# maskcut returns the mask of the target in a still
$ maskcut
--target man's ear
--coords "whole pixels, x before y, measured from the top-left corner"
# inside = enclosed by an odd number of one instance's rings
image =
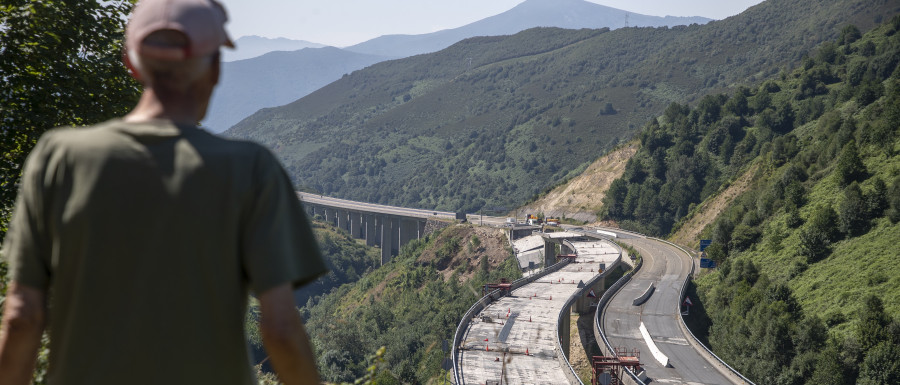
[[[220,58],[221,54],[218,50],[213,56],[211,65],[211,69],[214,83],[212,84],[217,85],[220,78],[221,68],[221,62]]]
[[[142,78],[141,80],[140,74],[137,69],[132,62],[129,55],[128,56],[127,50],[123,50],[123,61],[131,76],[137,81],[142,83]]]

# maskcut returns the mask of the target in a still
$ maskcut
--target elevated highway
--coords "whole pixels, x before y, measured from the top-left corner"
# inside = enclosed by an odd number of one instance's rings
[[[603,331],[610,346],[624,348],[628,351],[635,349],[641,351],[641,364],[650,382],[680,384],[741,384],[750,383],[720,361],[699,344],[685,327],[681,318],[681,305],[683,301],[683,289],[688,277],[694,270],[692,258],[682,250],[662,241],[628,233],[620,232],[618,236],[619,241],[632,247],[639,252],[643,260],[642,266],[629,282],[613,295],[604,308],[599,310],[598,325]],[[657,288],[642,305],[634,306],[634,299],[640,297],[651,284]],[[651,353],[655,349],[668,360],[667,366]],[[646,328],[652,348],[639,330],[642,323]],[[602,336],[597,336],[597,341],[602,344]]]
[[[546,271],[530,277],[531,281],[512,288],[507,292],[495,292],[483,299],[482,309],[465,315],[458,328],[453,355],[456,384],[557,384],[578,382],[577,378],[568,362],[569,351],[570,315],[571,311],[588,312],[591,304],[596,301],[605,284],[604,277],[621,262],[621,250],[611,242],[597,239],[588,239],[572,233],[571,238],[557,237],[547,242],[563,241],[562,252],[574,254]],[[605,268],[600,272],[601,265]]]
[[[609,241],[566,240],[562,253],[576,252],[575,264],[564,261],[517,282],[509,294],[502,297],[498,291],[483,298],[465,315],[455,338],[453,358],[456,384],[502,384],[541,384],[580,383],[568,364],[569,309],[585,310],[585,293],[593,289],[596,296],[601,296],[604,274],[596,273],[600,263],[606,263],[608,273],[623,260],[619,250]],[[643,257],[642,268],[615,293],[610,293],[607,305],[598,310],[597,339],[603,349],[609,347],[643,351],[641,362],[649,382],[668,384],[752,384],[711,353],[694,338],[681,320],[680,309],[687,280],[694,270],[694,262],[688,254],[674,245],[618,229],[602,229],[599,234],[615,237],[617,241],[634,247]],[[456,213],[405,208],[351,201],[303,193],[297,193],[310,215],[320,215],[359,238],[365,238],[368,244],[381,246],[384,262],[407,241],[424,236],[425,223],[430,220],[454,220]],[[466,217],[472,223],[499,226],[505,225],[505,218],[470,215]],[[656,287],[654,293],[640,306],[633,305],[635,299],[645,292],[651,283]],[[664,366],[650,352],[655,349],[669,360]],[[583,235],[597,236],[597,230],[576,229]],[[642,323],[645,327],[652,347],[639,331]],[[639,384],[640,380],[635,377],[626,379],[626,383]],[[553,249],[547,246],[542,255]]]
[[[297,196],[303,203],[305,209],[311,217],[318,215],[328,222],[347,231],[356,239],[365,239],[368,246],[379,246],[382,252],[381,261],[385,264],[391,257],[399,254],[399,249],[410,241],[424,237],[428,221],[456,221],[456,213],[451,212],[419,209],[376,204],[348,200],[301,192],[297,192]],[[479,224],[501,226],[505,225],[505,218],[466,214],[467,221]]]

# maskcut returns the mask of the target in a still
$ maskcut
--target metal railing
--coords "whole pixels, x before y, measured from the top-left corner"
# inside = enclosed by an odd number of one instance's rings
[[[452,350],[452,370],[456,384],[463,384],[462,377],[460,370],[459,353],[459,348],[466,329],[473,316],[482,310],[489,304],[503,295],[499,294],[500,290],[494,290],[480,299],[463,315],[454,335]],[[517,280],[512,282],[510,291],[532,282],[549,274],[557,271],[569,263],[569,259],[565,259],[535,274]]]
[[[679,300],[676,304],[676,310],[681,327],[693,340],[699,346],[714,359],[723,366],[748,384],[755,385],[754,383],[728,364],[714,353],[704,344],[697,338],[686,324],[680,310],[681,303],[683,302],[686,295],[687,288],[695,269],[694,258],[692,254],[680,246],[671,242],[664,240],[655,238],[651,238],[676,248],[690,257],[691,261],[691,270],[687,277],[686,277],[681,289]]]
[[[605,347],[608,355],[615,356],[615,351],[610,344],[602,327],[602,322],[603,316],[602,312],[606,305],[612,298],[639,270],[642,266],[643,262],[643,258],[641,258],[631,271],[622,276],[619,280],[603,293],[596,309],[594,328],[595,338],[599,341],[603,341],[601,348]],[[626,373],[637,385],[646,385],[638,377],[638,376],[629,369],[625,368]]]

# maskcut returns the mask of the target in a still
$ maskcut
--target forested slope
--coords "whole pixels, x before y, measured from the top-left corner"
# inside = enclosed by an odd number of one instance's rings
[[[314,298],[301,310],[307,321],[306,326],[315,348],[321,375],[326,381],[353,381],[365,372],[368,357],[383,345],[386,349],[384,355],[386,369],[377,374],[379,384],[419,383],[423,384],[448,374],[441,369],[442,360],[449,355],[442,351],[442,340],[451,340],[461,317],[481,295],[481,286],[488,282],[499,282],[500,278],[515,279],[522,275],[501,230],[464,224],[451,226],[422,240],[414,241],[402,248],[399,256],[353,283],[346,284],[321,297]]]
[[[853,24],[843,27],[837,40],[823,44],[801,61],[800,67],[754,87],[739,87],[732,93],[704,97],[694,108],[674,102],[661,117],[647,124],[640,136],[642,147],[626,166],[625,175],[611,185],[605,203],[606,215],[627,227],[662,236],[695,219],[700,203],[724,192],[731,182],[745,174],[751,178],[748,184],[700,235],[713,241],[707,255],[721,264],[719,269],[696,282],[702,303],[691,316],[716,353],[759,384],[883,384],[900,382],[900,271],[895,266],[900,254],[895,245],[900,236],[900,54],[900,17],[895,17],[864,36]]]
[[[381,63],[351,74],[289,105],[260,111],[229,130],[226,135],[257,140],[276,150],[297,184],[330,195],[358,200],[416,207],[471,211],[499,206],[514,207],[572,175],[576,175],[601,154],[632,135],[647,120],[660,114],[670,102],[688,103],[710,92],[769,77],[797,63],[801,55],[825,39],[836,37],[841,25],[850,21],[864,30],[899,9],[896,0],[832,1],[770,0],[731,18],[701,26],[666,28],[624,28],[613,31],[589,30],[532,29],[512,36],[468,39],[437,53]]]

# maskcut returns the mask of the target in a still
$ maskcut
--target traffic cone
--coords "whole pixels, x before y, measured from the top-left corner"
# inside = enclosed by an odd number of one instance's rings
[[[533,317],[529,316],[529,322],[532,322],[532,318]]]
[[[526,350],[525,355],[528,356],[529,355],[529,351],[527,347]]]

